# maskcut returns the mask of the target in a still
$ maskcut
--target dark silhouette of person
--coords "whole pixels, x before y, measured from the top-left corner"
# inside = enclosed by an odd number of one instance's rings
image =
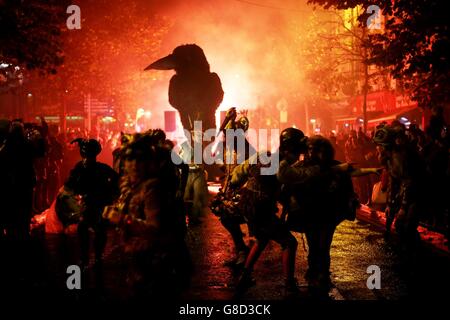
[[[2,205],[2,211],[0,215],[0,242],[5,236],[5,232],[6,232],[9,220],[8,214],[13,206],[11,202],[12,193],[11,192],[11,187],[13,182],[13,178],[11,177],[9,165],[10,167],[7,151],[7,140],[11,124],[9,120],[5,119],[0,119],[0,186],[0,202]]]
[[[231,182],[232,173],[235,167],[255,154],[256,150],[245,137],[245,133],[249,127],[249,122],[247,116],[241,116],[238,120],[236,108],[230,108],[227,112],[226,116],[219,130],[226,134],[226,130],[231,129],[242,129],[235,132],[243,136],[244,142],[244,150],[238,150],[237,145],[238,138],[236,135],[232,146],[226,144],[223,140],[224,152],[221,156],[225,163],[227,156],[235,154],[235,158],[231,163],[227,163],[223,168],[226,172],[225,179],[223,183],[221,192],[215,198],[211,203],[210,207],[214,213],[220,217],[220,221],[225,228],[231,235],[235,248],[236,254],[236,258],[231,262],[231,266],[237,269],[243,267],[248,254],[249,250],[244,240],[244,235],[240,227],[240,225],[246,222],[242,214],[230,214],[228,210],[220,209],[225,207],[224,199],[231,200],[234,192]]]
[[[215,111],[222,101],[224,94],[219,76],[215,73],[210,72],[210,66],[202,49],[195,44],[187,44],[176,47],[171,54],[152,63],[144,70],[175,70],[176,74],[171,78],[169,86],[169,102],[179,112],[182,124],[185,130],[193,130],[194,121],[198,120],[202,121],[202,127],[203,131],[211,128],[215,128]]]
[[[21,241],[28,240],[30,235],[30,223],[32,215],[33,191],[36,181],[36,176],[33,164],[34,160],[43,154],[39,147],[39,143],[35,143],[38,139],[34,137],[27,139],[27,133],[25,130],[23,122],[19,121],[13,121],[10,130],[8,137],[5,143],[5,149],[9,163],[8,168],[9,175],[12,179],[9,191],[10,190],[12,197],[10,200],[13,205],[11,214],[12,222],[10,226],[10,235],[14,239]]]
[[[81,264],[86,267],[89,263],[89,229],[92,228],[96,234],[94,240],[96,265],[101,266],[103,252],[106,245],[107,237],[107,227],[106,220],[102,218],[102,213],[105,206],[111,204],[119,193],[118,184],[118,175],[112,168],[105,164],[97,161],[96,158],[101,151],[101,147],[98,141],[94,139],[85,140],[83,139],[77,139],[71,142],[73,143],[77,142],[80,147],[80,154],[83,160],[76,164],[70,173],[69,177],[64,186],[66,189],[71,190],[74,194],[82,196],[83,200],[84,208],[82,212],[82,217],[78,225],[78,233],[80,241],[81,253]]]

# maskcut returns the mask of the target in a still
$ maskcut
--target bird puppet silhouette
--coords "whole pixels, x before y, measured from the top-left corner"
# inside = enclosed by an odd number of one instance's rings
[[[144,70],[175,70],[176,74],[171,78],[169,86],[169,102],[174,108],[178,110],[183,127],[188,130],[192,130],[195,121],[202,120],[202,131],[215,127],[215,111],[222,101],[224,94],[219,76],[215,73],[210,72],[210,66],[202,49],[197,44],[187,44],[176,47],[171,54],[152,63]]]

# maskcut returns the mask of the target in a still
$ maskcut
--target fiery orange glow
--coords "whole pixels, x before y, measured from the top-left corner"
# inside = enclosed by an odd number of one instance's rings
[[[169,53],[179,44],[195,43],[202,47],[209,61],[212,72],[218,73],[225,93],[223,101],[216,114],[216,125],[219,125],[220,111],[233,107],[240,109],[256,110],[264,107],[267,115],[278,119],[280,114],[276,106],[280,100],[287,99],[291,105],[295,103],[293,96],[302,94],[303,89],[301,85],[302,73],[296,60],[298,48],[295,41],[298,29],[293,28],[311,9],[304,3],[301,11],[297,1],[283,1],[285,10],[255,6],[236,1],[194,1],[179,2],[164,9],[163,13],[174,19],[174,24],[162,42],[161,57]],[[160,71],[151,71],[152,76],[162,76],[164,80],[157,84],[158,90],[151,90],[148,103],[150,108],[163,106],[163,110],[172,110],[167,101],[167,88],[169,79],[173,73],[164,73]],[[250,124],[252,127],[252,115],[250,111]],[[153,112],[157,121],[157,112]]]
[[[310,128],[308,119],[317,115],[318,105],[309,103],[309,97],[325,97],[320,88],[312,89],[311,80],[305,75],[309,66],[323,66],[322,60],[304,50],[319,40],[316,36],[322,26],[320,21],[310,24],[311,19],[320,15],[303,1],[288,0],[281,3],[271,0],[260,0],[253,2],[230,0],[174,0],[159,2],[137,0],[131,1],[111,0],[111,6],[100,16],[97,1],[84,5],[82,10],[84,19],[80,32],[65,32],[65,62],[56,75],[39,84],[44,87],[40,93],[42,102],[33,99],[35,105],[42,104],[45,113],[52,116],[61,113],[62,98],[60,93],[64,91],[67,98],[67,112],[77,115],[69,98],[83,100],[87,95],[113,106],[121,113],[120,123],[124,125],[126,131],[133,131],[137,128],[132,122],[138,110],[142,109],[152,113],[149,126],[164,128],[164,111],[174,111],[168,100],[168,86],[174,71],[153,70],[144,72],[144,68],[151,62],[172,52],[175,47],[184,44],[195,43],[203,49],[209,62],[211,70],[219,75],[224,92],[223,101],[216,113],[216,125],[220,125],[220,111],[234,106],[239,110],[247,109],[251,128],[283,128],[289,126],[304,128],[306,133]],[[177,140],[183,136],[181,121],[177,119],[177,131],[169,133],[169,138]],[[326,71],[327,65],[314,71],[313,79],[321,79]],[[331,112],[323,112],[329,117]]]

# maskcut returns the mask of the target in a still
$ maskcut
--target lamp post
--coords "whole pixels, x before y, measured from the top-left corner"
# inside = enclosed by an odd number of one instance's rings
[[[311,117],[310,122],[312,126],[312,133],[315,134],[316,124],[316,119],[314,118],[312,118]]]
[[[34,116],[35,112],[34,103],[34,97],[32,93],[30,91],[26,96],[27,98],[26,103],[26,107],[28,112],[26,113],[28,116],[29,117]]]
[[[62,129],[65,135],[67,131],[67,111],[66,96],[69,91],[66,89],[65,88],[63,95],[63,110],[62,125]]]

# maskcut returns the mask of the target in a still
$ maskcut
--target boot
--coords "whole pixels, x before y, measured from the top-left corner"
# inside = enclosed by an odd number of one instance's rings
[[[285,280],[285,296],[290,296],[298,294],[300,291],[298,285],[297,279],[293,277],[294,278],[289,278]]]
[[[245,247],[245,249],[243,249],[237,252],[236,260],[235,263],[235,267],[240,268],[238,267],[243,267],[246,261],[249,251],[248,247]]]
[[[242,274],[239,278],[238,282],[236,286],[236,292],[237,294],[241,294],[245,292],[251,287],[255,285],[256,283],[255,279],[251,277],[251,272],[247,270],[244,270]]]

